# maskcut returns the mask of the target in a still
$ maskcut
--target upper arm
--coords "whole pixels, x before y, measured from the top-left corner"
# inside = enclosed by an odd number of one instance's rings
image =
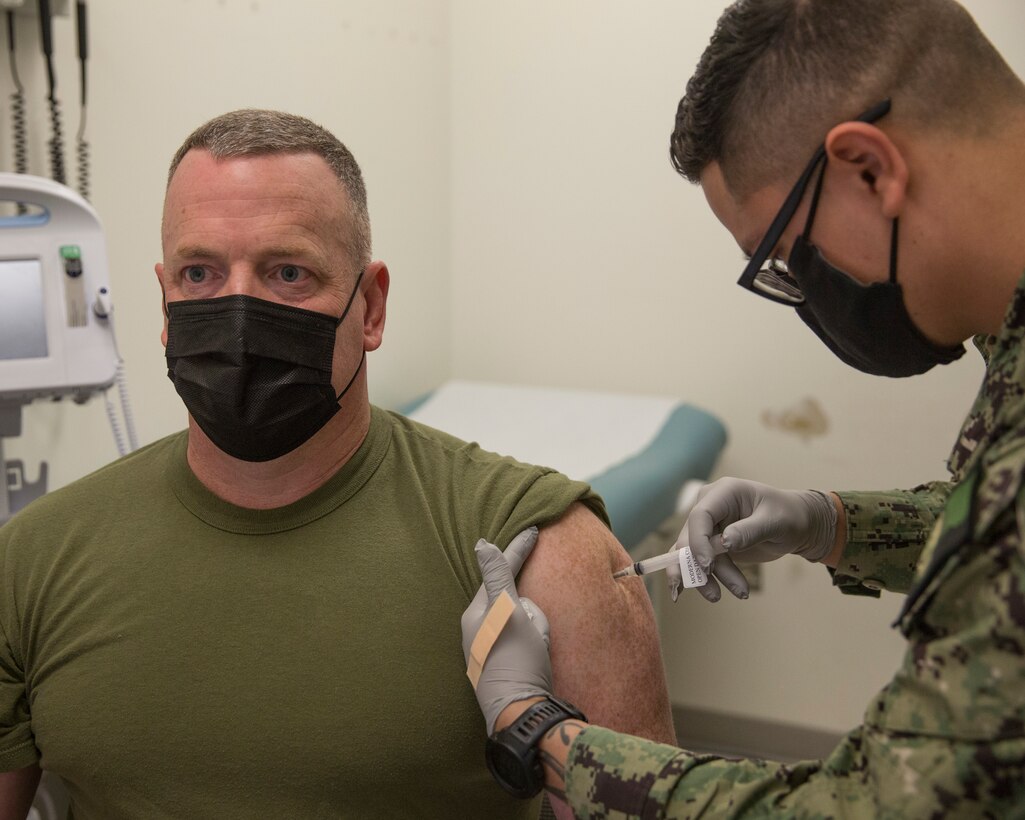
[[[517,584],[520,594],[535,601],[549,618],[551,633],[551,656],[555,694],[579,707],[592,723],[663,742],[675,743],[661,651],[651,602],[640,578],[614,580],[611,573],[631,563],[628,555],[605,525],[580,503],[575,503],[559,521],[542,529],[536,547],[522,570]]]
[[[39,780],[41,772],[38,765],[34,764],[28,767],[8,772],[0,773],[0,820],[24,820],[30,810]]]

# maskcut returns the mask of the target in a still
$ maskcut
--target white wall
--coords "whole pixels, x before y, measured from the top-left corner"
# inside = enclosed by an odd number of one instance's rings
[[[450,214],[449,7],[438,0],[113,0],[89,2],[91,43],[89,129],[93,157],[92,198],[106,229],[120,345],[125,358],[140,440],[146,443],[184,426],[187,415],[167,376],[159,334],[161,326],[160,293],[152,268],[161,255],[159,224],[167,166],[175,149],[192,129],[213,116],[238,107],[278,108],[306,115],[333,131],[354,153],[366,177],[376,256],[390,264],[392,287],[384,347],[368,359],[372,399],[386,406],[426,391],[448,376],[450,364]],[[60,486],[117,457],[101,400],[85,406],[35,404],[24,412],[24,437],[6,444],[7,457],[25,459],[32,480],[39,460],[51,462],[51,489]],[[45,162],[46,112],[37,19],[25,18],[18,23],[20,69],[30,86],[30,112],[34,128],[32,172],[49,175]],[[78,90],[72,17],[55,19],[55,50],[59,53],[58,94],[63,103],[65,135],[78,128]],[[0,169],[13,168],[6,115],[0,137]],[[69,181],[74,181],[74,151],[68,151]],[[9,87],[5,66],[2,71],[5,106]]]
[[[461,377],[680,396],[721,416],[731,437],[719,471],[784,486],[834,488],[900,487],[943,476],[945,458],[978,386],[983,368],[977,354],[916,380],[889,381],[863,376],[838,362],[789,311],[745,294],[734,283],[744,263],[735,243],[709,211],[700,192],[675,175],[667,158],[677,102],[725,4],[722,0],[633,4],[604,0],[522,1],[506,4],[453,0],[453,268],[454,374]],[[667,614],[666,660],[675,702],[837,729],[858,723],[864,705],[898,663],[903,642],[888,627],[900,599],[847,599],[831,590],[823,569],[790,560],[766,568],[765,592],[742,604],[729,600],[712,607],[691,594]],[[1021,74],[1025,68],[1025,5],[997,0],[969,0],[967,4]],[[810,395],[823,407],[831,425],[825,436],[807,442],[763,426],[762,414],[784,411]],[[765,139],[785,138],[785,129],[766,122]]]
[[[93,200],[107,228],[118,322],[141,439],[146,442],[184,426],[185,412],[164,373],[158,288],[151,268],[160,255],[158,224],[167,162],[184,135],[208,117],[241,106],[279,107],[319,119],[351,147],[367,175],[376,254],[391,265],[393,284],[385,346],[370,358],[372,398],[385,406],[409,399],[450,376],[680,396],[721,416],[731,433],[720,471],[781,485],[846,488],[908,485],[944,475],[944,460],[982,375],[977,356],[909,382],[869,379],[839,364],[788,311],[744,294],[733,284],[743,261],[732,240],[707,210],[700,192],[674,175],[666,152],[676,106],[725,0],[651,0],[643,4],[590,0],[496,2],[487,0],[91,0],[92,80],[89,138],[94,146]],[[887,627],[899,600],[846,599],[830,590],[820,569],[791,560],[767,567],[766,592],[741,605],[727,600],[712,608],[690,595],[668,613],[666,658],[673,698],[682,703],[843,730],[859,720],[861,708],[898,662],[902,642]],[[7,456],[52,462],[51,487],[61,486],[116,456],[100,402],[86,406],[34,405],[25,412],[25,437],[7,446]],[[1025,74],[1025,5],[1004,0],[970,0],[966,3],[1018,71]],[[763,426],[762,414],[782,412],[809,395],[822,405],[831,423],[827,435],[807,442]],[[77,127],[72,26],[66,18],[55,25],[66,133]],[[42,159],[43,93],[34,22],[19,27],[37,130],[33,158]],[[0,130],[0,167],[10,168],[9,130]]]

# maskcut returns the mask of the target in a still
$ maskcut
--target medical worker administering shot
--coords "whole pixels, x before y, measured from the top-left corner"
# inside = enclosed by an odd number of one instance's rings
[[[715,601],[724,587],[744,598],[748,587],[733,561],[766,562],[791,554],[826,565],[842,592],[876,595],[883,588],[907,595],[896,625],[908,642],[903,663],[865,712],[864,724],[851,731],[826,760],[790,764],[700,755],[589,725],[575,706],[553,698],[543,611],[519,602],[513,572],[500,550],[482,541],[476,548],[491,606],[467,609],[462,622],[464,648],[479,704],[494,732],[486,749],[492,774],[507,790],[524,794],[543,787],[566,798],[579,817],[815,816],[900,817],[1011,817],[1025,812],[1025,256],[1025,88],[959,3],[949,0],[740,0],[726,9],[678,108],[670,151],[677,171],[701,186],[711,208],[750,259],[739,281],[746,290],[792,311],[843,361],[866,373],[892,377],[914,376],[961,357],[970,338],[987,362],[985,379],[948,461],[952,480],[904,491],[848,492],[787,491],[733,478],[706,486],[678,542],[710,576],[700,592]],[[674,600],[681,587],[680,574],[669,578]]]

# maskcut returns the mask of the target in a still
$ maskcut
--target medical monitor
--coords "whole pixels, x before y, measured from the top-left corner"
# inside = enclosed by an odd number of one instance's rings
[[[0,173],[0,305],[0,401],[27,402],[37,398],[69,396],[81,399],[112,384],[117,373],[118,358],[109,322],[92,310],[99,293],[109,288],[107,255],[102,227],[93,208],[73,190],[48,179],[21,174]]]

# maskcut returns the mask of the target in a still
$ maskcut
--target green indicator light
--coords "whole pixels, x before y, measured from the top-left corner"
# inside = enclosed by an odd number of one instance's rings
[[[76,245],[65,245],[60,247],[60,253],[62,258],[66,260],[77,260],[81,257],[80,247]]]

